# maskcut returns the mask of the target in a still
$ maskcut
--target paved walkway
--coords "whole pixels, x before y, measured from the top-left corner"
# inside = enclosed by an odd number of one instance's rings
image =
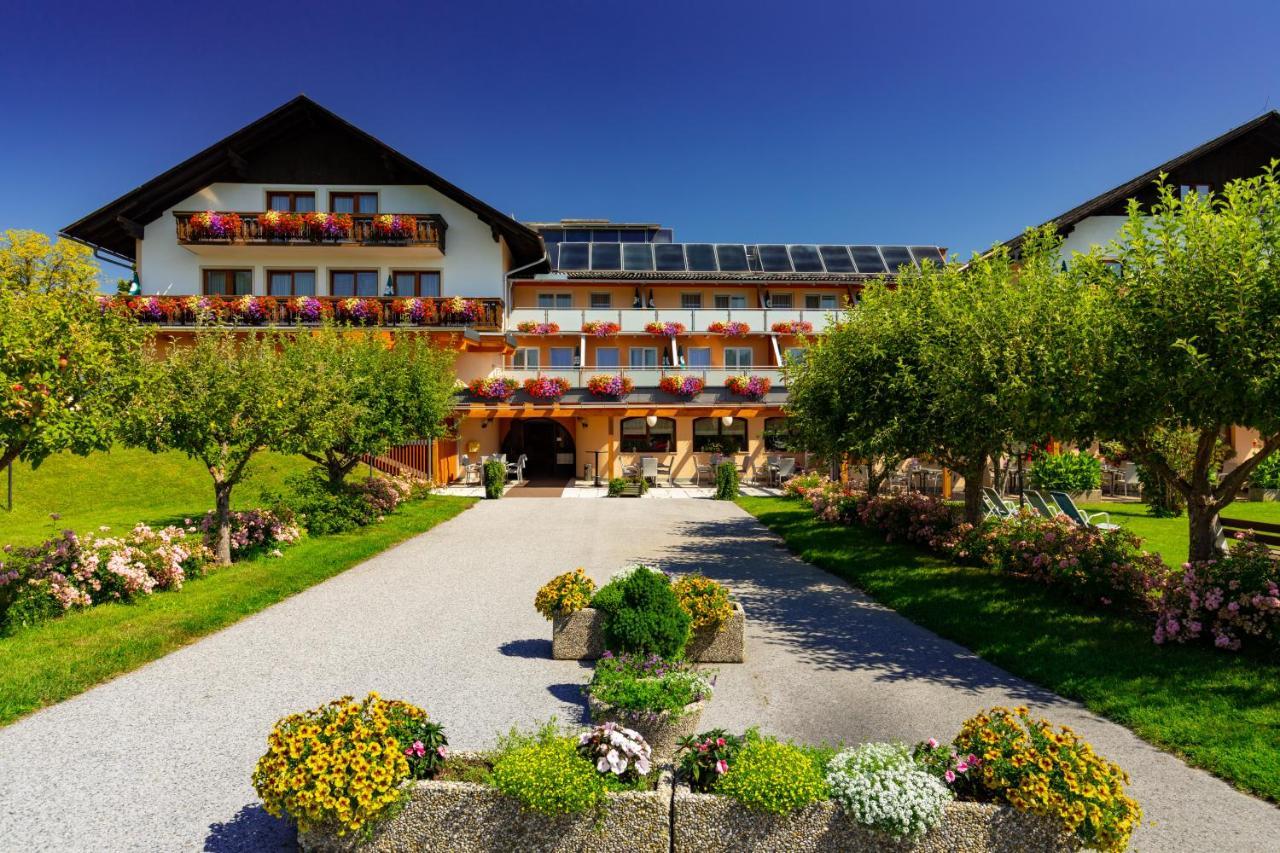
[[[748,613],[748,664],[723,666],[704,724],[739,729],[752,724],[795,739],[853,741],[949,737],[964,718],[985,705],[1023,703],[1077,729],[1129,770],[1150,822],[1134,840],[1140,850],[1276,850],[1280,812],[1147,745],[1123,729],[1005,673],[876,605],[839,581],[789,556],[779,541],[733,505],[713,501],[491,501],[334,579],[124,677],[0,730],[0,850],[290,850],[290,831],[257,808],[248,778],[271,724],[280,716],[338,695],[376,690],[420,704],[445,725],[455,748],[491,745],[496,732],[548,718],[578,722],[584,713],[578,690],[590,669],[549,659],[549,625],[531,609],[534,592],[552,575],[582,564],[601,582],[614,570],[640,559],[679,571],[698,569],[735,587]]]

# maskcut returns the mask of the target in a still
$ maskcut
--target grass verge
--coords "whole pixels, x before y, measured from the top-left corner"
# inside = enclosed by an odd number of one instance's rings
[[[152,594],[131,604],[104,604],[0,638],[0,725],[7,724],[37,709],[67,699],[95,685],[147,663],[335,575],[376,554],[459,514],[476,501],[470,498],[433,496],[406,504],[383,522],[343,534],[302,540],[277,558],[263,557],[212,570],[205,578],[190,581],[181,591]]]
[[[1057,693],[1079,701],[1093,711],[1130,728],[1141,737],[1257,796],[1280,803],[1280,665],[1243,655],[1225,654],[1203,646],[1157,646],[1151,641],[1152,625],[1146,621],[1081,607],[1065,601],[1046,588],[980,568],[961,567],[907,546],[885,543],[879,535],[860,527],[831,525],[816,520],[807,505],[786,499],[743,497],[737,503],[784,539],[790,549],[804,560],[846,580],[914,622],[963,645],[990,662]]]

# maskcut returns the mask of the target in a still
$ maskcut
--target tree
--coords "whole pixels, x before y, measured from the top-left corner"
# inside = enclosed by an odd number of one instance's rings
[[[1280,188],[1273,166],[1259,177],[1228,183],[1220,195],[1191,194],[1181,199],[1161,178],[1157,201],[1148,213],[1131,200],[1127,220],[1110,251],[1119,264],[1107,264],[1099,251],[1074,263],[1080,279],[1109,288],[1115,308],[1111,348],[1094,413],[1097,432],[1123,440],[1138,461],[1177,491],[1187,503],[1191,560],[1209,559],[1216,553],[1216,516],[1231,503],[1256,466],[1280,447],[1280,218]],[[1221,435],[1232,425],[1255,429],[1263,436],[1260,451],[1219,478],[1215,456]],[[1189,464],[1179,464],[1176,443],[1161,438],[1187,430],[1195,434]]]
[[[230,564],[230,512],[232,489],[244,478],[250,458],[265,449],[286,450],[298,437],[303,390],[291,377],[277,351],[279,340],[275,334],[252,335],[239,339],[232,330],[200,330],[193,345],[177,345],[166,354],[152,350],[141,389],[130,409],[125,436],[130,443],[157,452],[176,449],[203,463],[213,479],[217,533],[215,552],[220,563]]]
[[[36,467],[51,454],[65,449],[82,454],[111,447],[120,412],[132,393],[138,374],[145,331],[130,319],[100,306],[96,297],[97,269],[87,248],[61,239],[52,245],[45,235],[27,231],[6,231],[0,242],[0,469],[19,459]]]
[[[286,342],[283,351],[289,371],[304,391],[295,451],[325,469],[331,489],[338,490],[349,473],[365,455],[377,456],[386,452],[390,447],[414,440],[435,438],[443,433],[445,419],[452,411],[455,380],[453,352],[431,344],[429,339],[404,332],[392,341],[376,333],[324,327],[309,334],[305,332]]]

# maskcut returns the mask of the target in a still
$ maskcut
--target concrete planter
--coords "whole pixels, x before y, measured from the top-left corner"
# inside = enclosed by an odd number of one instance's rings
[[[516,850],[540,853],[555,851],[584,851],[602,853],[621,850],[666,853],[670,850],[670,808],[672,791],[670,770],[663,769],[655,791],[610,793],[602,815],[592,812],[551,817],[523,809],[519,803],[490,787],[467,782],[414,782],[404,808],[393,818],[377,826],[368,841],[324,832],[299,833],[299,847],[310,853],[391,853],[395,851],[438,851],[452,853],[485,853]]]
[[[651,747],[654,759],[667,759],[674,756],[679,739],[697,734],[702,712],[707,700],[696,702],[686,706],[677,716],[668,711],[657,714],[624,710],[597,700],[588,693],[587,698],[592,723],[597,725],[606,722],[614,722],[638,732]]]
[[[1280,501],[1280,489],[1270,489],[1261,487],[1251,486],[1248,493],[1250,501],[1271,502],[1275,502]]]
[[[788,816],[754,813],[729,797],[695,793],[683,784],[676,789],[673,800],[673,852],[678,853],[725,853],[732,851],[786,851],[797,853],[880,851],[920,851],[924,853],[951,853],[956,850],[971,853],[1046,853],[1079,849],[1072,839],[1051,822],[998,805],[971,803],[949,804],[943,823],[923,838],[902,842],[853,823],[833,801],[816,803]]]
[[[585,608],[553,620],[552,658],[563,660],[596,660],[605,652],[603,636],[603,614],[593,608]],[[745,613],[740,603],[734,601],[731,617],[715,629],[702,629],[694,632],[686,649],[686,657],[695,663],[739,663],[745,661]]]

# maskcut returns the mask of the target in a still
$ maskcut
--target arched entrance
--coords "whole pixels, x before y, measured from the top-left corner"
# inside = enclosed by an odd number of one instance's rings
[[[565,426],[548,418],[513,419],[502,445],[509,461],[516,461],[522,453],[527,456],[525,475],[526,479],[538,477],[572,479],[575,473],[575,445],[573,437]]]

